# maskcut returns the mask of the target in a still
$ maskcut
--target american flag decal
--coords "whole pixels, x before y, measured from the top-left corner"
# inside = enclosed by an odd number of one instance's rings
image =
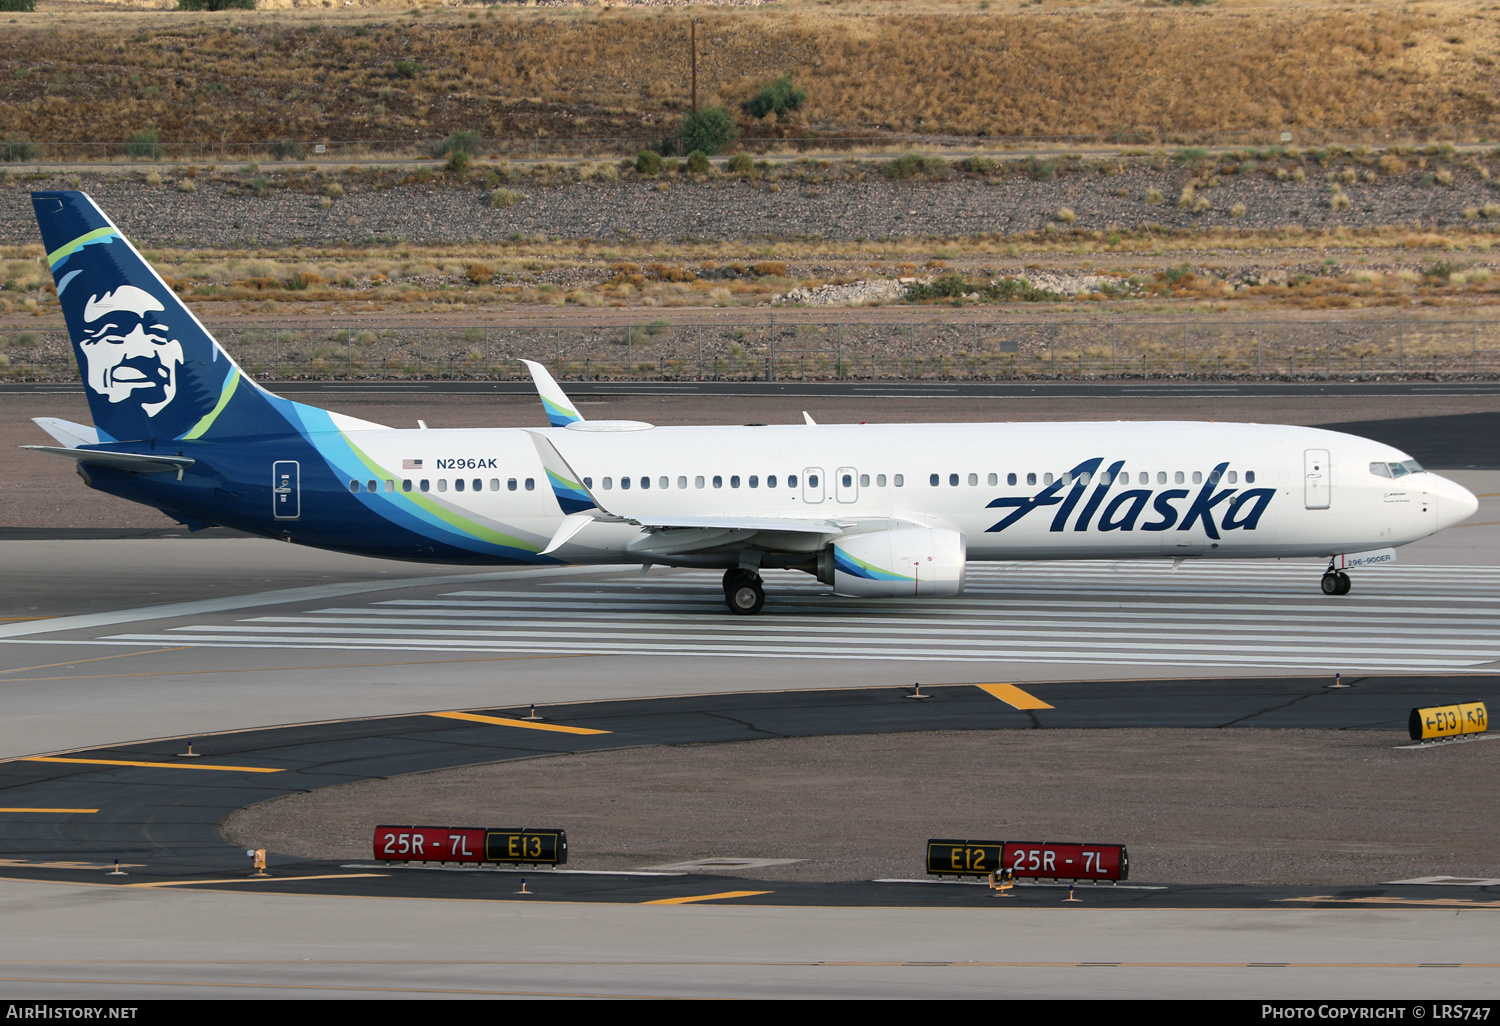
[[[418,470],[422,469],[423,463],[422,459],[404,459],[402,462],[402,470]]]

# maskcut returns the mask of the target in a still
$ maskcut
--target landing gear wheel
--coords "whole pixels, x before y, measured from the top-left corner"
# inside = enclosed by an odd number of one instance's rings
[[[736,568],[726,572],[724,579],[725,600],[731,612],[740,615],[754,615],[762,609],[765,598],[763,586],[759,576],[750,571]]]
[[[1351,580],[1346,572],[1330,570],[1324,574],[1321,580],[1321,589],[1325,595],[1338,596],[1348,594],[1352,586]]]

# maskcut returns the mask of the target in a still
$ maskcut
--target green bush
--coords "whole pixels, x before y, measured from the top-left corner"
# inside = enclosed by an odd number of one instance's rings
[[[274,159],[279,160],[293,159],[300,160],[305,158],[305,149],[299,142],[282,139],[271,144],[271,153]]]
[[[970,173],[989,174],[995,171],[998,167],[998,163],[993,159],[985,156],[973,155],[960,160],[957,166],[962,170]]]
[[[39,160],[43,154],[41,146],[32,142],[23,135],[8,135],[0,145],[0,160],[10,162]]]
[[[938,278],[930,283],[918,283],[908,288],[905,299],[909,302],[937,299],[948,299],[961,297],[972,290],[961,274],[955,272]]]
[[[707,174],[711,169],[711,164],[705,152],[701,150],[694,150],[687,156],[687,170],[693,174]]]
[[[706,156],[720,153],[729,148],[738,137],[739,131],[729,111],[722,107],[714,106],[701,108],[683,119],[676,132],[676,147],[682,152],[700,151]]]
[[[158,133],[154,130],[148,130],[135,133],[125,144],[126,155],[132,159],[144,159],[159,160],[163,158],[165,154],[164,148],[160,146]]]
[[[0,12],[34,12],[35,8],[35,0],[0,0]]]
[[[218,11],[234,9],[247,10],[255,9],[257,0],[179,0],[177,9],[187,11]]]
[[[940,157],[928,157],[921,154],[908,153],[883,164],[880,169],[882,175],[891,179],[906,179],[919,176],[940,174],[948,168],[947,161]]]
[[[754,169],[754,164],[752,158],[747,154],[741,152],[730,157],[726,164],[726,169],[732,173],[751,173]]]
[[[1185,147],[1177,150],[1173,155],[1174,161],[1180,164],[1184,164],[1208,158],[1210,154],[1206,148],[1196,147]]]
[[[792,76],[786,73],[764,87],[757,93],[742,104],[743,109],[752,117],[763,118],[769,113],[775,112],[779,119],[791,111],[799,109],[807,100],[807,92],[793,85]]]
[[[403,60],[397,60],[393,62],[391,76],[400,79],[414,79],[422,74],[425,69],[419,62]]]
[[[469,130],[456,130],[446,139],[438,143],[433,150],[433,157],[451,157],[456,153],[462,153],[467,159],[478,155],[480,144],[480,137],[478,132]]]
[[[636,172],[641,175],[652,176],[659,174],[662,169],[662,163],[661,156],[654,151],[646,150],[639,153],[634,166]]]

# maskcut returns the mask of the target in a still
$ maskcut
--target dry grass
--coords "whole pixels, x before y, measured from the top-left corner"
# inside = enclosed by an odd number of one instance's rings
[[[979,9],[972,3],[794,3],[757,8],[700,8],[700,101],[735,106],[769,78],[784,71],[809,90],[807,105],[764,134],[804,135],[810,125],[837,132],[897,131],[998,134],[1110,133],[1120,129],[1220,130],[1493,122],[1497,119],[1492,70],[1500,57],[1500,24],[1481,2],[1366,5],[1223,2],[1206,8],[1148,7],[1115,2]],[[19,17],[0,37],[0,129],[42,140],[118,140],[149,126],[169,140],[439,137],[459,128],[489,136],[661,134],[687,106],[686,13],[679,9],[577,7],[502,11],[397,7],[246,12],[227,15],[93,11],[63,16],[66,5],[43,0],[43,13]]]

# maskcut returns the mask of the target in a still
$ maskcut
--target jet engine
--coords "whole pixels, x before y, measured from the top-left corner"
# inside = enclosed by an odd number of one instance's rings
[[[909,527],[858,534],[840,538],[821,552],[818,562],[818,579],[833,586],[835,595],[854,597],[954,596],[962,593],[966,563],[966,541],[963,534],[948,529]]]

